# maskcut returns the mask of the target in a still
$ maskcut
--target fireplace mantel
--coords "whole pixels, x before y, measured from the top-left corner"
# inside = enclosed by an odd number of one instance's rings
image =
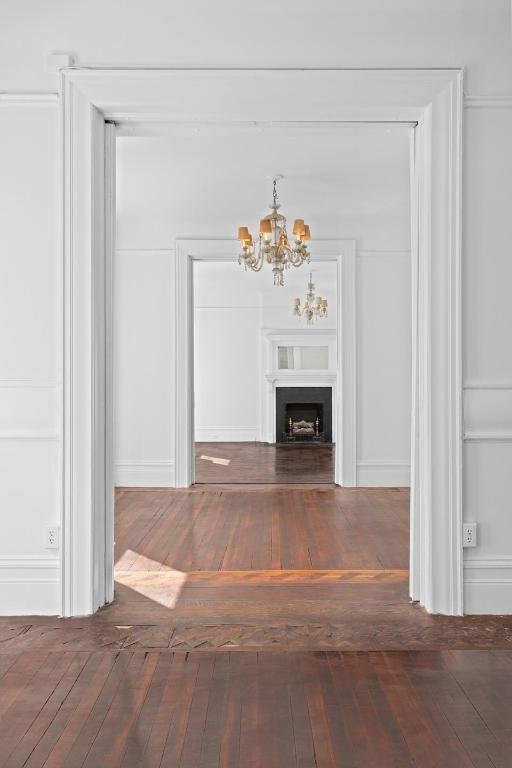
[[[337,406],[336,343],[336,332],[332,329],[315,329],[303,328],[292,330],[268,330],[262,334],[263,343],[262,354],[262,359],[264,363],[264,385],[262,389],[262,431],[261,438],[263,442],[276,443],[276,436],[275,391],[277,387],[332,387],[333,424],[335,423]],[[277,368],[276,346],[279,345],[327,345],[329,349],[329,368],[324,370],[282,370]]]

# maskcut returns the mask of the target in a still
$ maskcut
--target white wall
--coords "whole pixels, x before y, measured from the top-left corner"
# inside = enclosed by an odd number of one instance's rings
[[[260,393],[261,383],[260,350],[260,308],[198,308],[195,312],[195,435],[197,441],[254,441],[259,439],[260,427]]]
[[[470,610],[512,610],[512,540],[509,479],[512,456],[509,401],[498,393],[512,390],[509,330],[512,325],[512,306],[507,293],[512,282],[510,194],[512,153],[512,56],[509,0],[434,0],[423,4],[406,0],[320,0],[314,6],[285,0],[277,5],[269,0],[250,5],[231,0],[214,3],[204,0],[178,5],[154,0],[122,9],[112,0],[47,0],[4,0],[0,36],[0,67],[3,91],[33,93],[58,90],[58,77],[45,69],[44,59],[49,50],[73,51],[84,66],[259,66],[465,67],[467,101],[464,170],[464,367],[466,384],[479,387],[465,390],[466,413],[473,413],[480,433],[465,446],[464,517],[481,523],[481,545],[466,555],[466,608]],[[59,611],[54,564],[43,545],[43,525],[59,516],[61,473],[58,434],[59,351],[62,339],[58,319],[60,289],[57,196],[57,108],[41,104],[37,96],[30,97],[31,107],[19,107],[19,101],[1,96],[2,208],[3,310],[1,375],[11,386],[1,388],[3,407],[1,510],[9,525],[0,542],[0,611]],[[239,30],[251,30],[251,40],[267,39],[269,14],[288,33],[271,49],[249,44]],[[164,224],[151,243],[131,242],[129,247],[169,247],[173,233]],[[375,244],[367,240],[360,248],[408,249],[408,243]],[[356,213],[339,222],[345,237],[355,231]],[[383,216],[390,232],[398,231],[391,216]],[[497,419],[503,435],[492,438]],[[41,427],[48,437],[32,439]],[[31,382],[30,387],[20,386],[20,377]]]
[[[406,486],[410,484],[411,369],[411,339],[412,335],[410,251],[360,251],[357,258],[356,289],[357,418],[356,423],[357,457],[357,483],[362,486]]]
[[[172,429],[174,414],[174,347],[172,294],[173,281],[172,252],[163,250],[155,251],[120,250],[115,254],[114,271],[114,459],[116,484],[120,486],[172,486],[174,482],[174,435]]]
[[[0,208],[2,212],[0,232],[0,329],[0,513],[2,524],[0,543],[0,609],[3,613],[56,612],[59,595],[57,552],[45,548],[45,527],[60,521],[60,289],[57,128],[57,113],[54,106],[18,106],[0,107],[0,165],[3,182],[0,186]]]
[[[512,260],[509,255],[512,238],[512,218],[510,214],[512,195],[512,102],[508,108],[483,106],[466,109],[466,141],[463,287],[464,339],[464,406],[466,439],[464,450],[464,520],[479,523],[479,546],[466,551],[465,605],[469,612],[512,612],[512,526],[510,480],[512,465],[512,347],[510,339],[512,324],[512,303],[510,299],[512,280]]]

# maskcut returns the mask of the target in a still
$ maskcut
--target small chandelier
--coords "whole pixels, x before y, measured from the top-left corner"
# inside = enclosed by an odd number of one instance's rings
[[[311,272],[304,304],[302,307],[300,298],[293,299],[293,315],[299,318],[304,317],[306,318],[308,326],[312,325],[313,321],[319,318],[326,318],[328,315],[328,302],[326,298],[315,295],[315,286],[312,281],[312,274]]]
[[[237,238],[242,246],[242,252],[239,256],[239,264],[243,264],[245,268],[256,272],[260,271],[265,261],[273,267],[274,285],[284,286],[284,270],[291,266],[299,267],[305,262],[310,262],[310,254],[307,248],[307,243],[310,239],[310,232],[309,225],[305,224],[303,219],[296,219],[293,226],[294,243],[290,244],[287,233],[286,218],[277,211],[280,207],[276,188],[277,182],[283,176],[277,176],[273,181],[273,202],[270,207],[272,212],[260,220],[258,248],[254,245],[252,236],[247,227],[239,227]]]

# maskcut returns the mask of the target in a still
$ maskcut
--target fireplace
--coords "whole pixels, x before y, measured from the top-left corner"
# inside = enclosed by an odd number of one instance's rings
[[[312,443],[332,443],[332,387],[281,387],[277,386],[276,391],[276,443],[293,444]]]

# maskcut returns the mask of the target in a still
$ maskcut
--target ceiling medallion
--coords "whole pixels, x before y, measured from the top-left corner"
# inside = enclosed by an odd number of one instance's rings
[[[242,246],[242,252],[239,256],[239,264],[243,264],[245,268],[256,272],[260,271],[265,261],[273,267],[274,285],[284,286],[284,270],[292,266],[299,267],[305,262],[310,262],[310,254],[307,248],[307,243],[310,239],[310,232],[309,225],[305,224],[303,219],[295,219],[292,232],[295,241],[290,245],[287,233],[286,218],[277,211],[280,207],[276,188],[277,182],[283,176],[277,176],[273,181],[273,202],[270,207],[272,211],[260,221],[258,246],[256,250],[252,236],[247,227],[238,227],[238,239]]]
[[[314,321],[319,318],[326,318],[328,315],[328,302],[326,298],[315,295],[315,286],[312,281],[312,274],[311,272],[304,304],[302,307],[300,298],[293,299],[293,315],[299,318],[305,317],[309,327]]]

